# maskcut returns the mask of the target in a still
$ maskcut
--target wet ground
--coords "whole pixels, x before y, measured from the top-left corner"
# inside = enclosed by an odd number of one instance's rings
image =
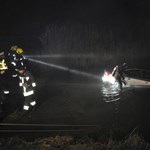
[[[96,73],[96,68],[86,68],[86,70],[82,70],[82,67],[70,68],[75,70],[70,71],[66,69],[62,69],[44,65],[38,63],[32,62],[31,65],[30,70],[34,76],[37,83],[37,88],[36,95],[37,103],[36,107],[27,113],[23,113],[15,110],[6,114],[1,120],[1,123],[16,124],[42,124],[46,125],[50,124],[63,125],[93,125],[97,128],[101,130],[106,129],[112,129],[116,130],[118,134],[126,135],[136,128],[138,128],[143,135],[148,139],[150,136],[150,128],[149,130],[150,122],[149,116],[150,114],[150,88],[144,88],[140,87],[136,88],[132,87],[127,87],[122,90],[116,89],[115,90],[108,85],[102,83],[101,76],[103,72],[103,68],[101,68]],[[99,77],[95,79],[95,75],[99,75]],[[15,103],[16,99],[11,97]],[[88,72],[89,74],[85,74],[82,72]],[[83,73],[78,72],[79,70]]]

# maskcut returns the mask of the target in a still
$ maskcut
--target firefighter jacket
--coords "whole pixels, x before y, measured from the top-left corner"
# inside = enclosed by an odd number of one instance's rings
[[[32,75],[29,71],[25,70],[26,71],[22,74],[20,74],[18,75],[19,79],[19,86],[22,88],[23,96],[26,97],[34,94],[35,92],[36,82],[35,84],[34,79]]]
[[[4,71],[8,69],[8,68],[6,64],[4,52],[5,51],[1,52],[0,53],[0,74],[4,74],[6,72]]]
[[[27,69],[26,68],[26,59],[23,55],[19,54],[14,51],[10,51],[7,56],[8,67],[11,69],[17,70],[21,68]]]

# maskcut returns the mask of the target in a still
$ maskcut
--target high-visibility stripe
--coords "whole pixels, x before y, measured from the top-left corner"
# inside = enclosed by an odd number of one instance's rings
[[[23,95],[25,96],[27,94],[24,94],[25,93],[26,93],[26,88],[24,85],[23,88]],[[25,78],[21,77],[20,78],[22,82],[22,86],[24,83],[24,79]]]
[[[26,92],[23,93],[23,94],[25,97],[28,96],[35,94],[34,93],[33,89],[32,91]]]
[[[36,83],[32,83],[32,86],[35,87],[36,85]]]
[[[22,61],[21,63],[22,67],[24,65]]]
[[[9,68],[6,66],[5,59],[2,59],[2,61],[0,61],[0,66],[1,64],[0,69],[0,70],[4,70]]]
[[[29,106],[25,105],[23,107],[24,110],[29,110]]]
[[[30,103],[33,107],[34,106],[36,105],[36,101],[34,101]]]
[[[28,77],[26,77],[27,82],[30,78]]]
[[[4,94],[9,94],[9,91],[4,91]]]
[[[19,86],[23,86],[23,82],[22,84],[20,81]]]
[[[24,77],[18,77],[20,78],[22,82],[18,84],[23,86],[23,95],[26,97],[34,94],[34,92],[35,91],[31,90],[27,92],[26,90],[28,89],[24,86],[22,85],[26,82],[24,82]]]
[[[17,74],[13,75],[11,76],[13,77],[17,77]]]
[[[16,63],[15,62],[11,62],[12,65],[16,66]]]

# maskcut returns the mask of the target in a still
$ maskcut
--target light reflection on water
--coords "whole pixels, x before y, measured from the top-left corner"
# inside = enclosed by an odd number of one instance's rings
[[[102,86],[101,91],[103,96],[103,100],[106,102],[112,102],[120,100],[120,95],[121,91],[118,87],[118,86],[117,82],[116,84],[102,84]]]

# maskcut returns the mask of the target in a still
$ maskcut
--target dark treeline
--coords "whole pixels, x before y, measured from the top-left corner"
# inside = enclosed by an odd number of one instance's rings
[[[26,53],[33,54],[93,54],[100,57],[99,59],[106,60],[119,62],[126,61],[131,63],[136,61],[137,62],[149,62],[150,34],[150,13],[149,9],[150,5],[149,1],[145,0],[141,1],[135,0],[107,0],[103,1],[97,0],[89,1],[91,0],[64,1],[60,1],[58,0],[57,3],[48,1],[41,3],[39,2],[33,3],[29,6],[28,15],[33,11],[33,15],[23,18],[21,14],[19,16],[21,15],[19,25],[18,22],[18,17],[16,22],[14,21],[10,23],[7,18],[5,23],[2,27],[2,22],[1,24],[0,49],[9,49],[11,44],[16,44],[25,49]]]
[[[149,55],[149,49],[150,47],[149,42],[150,38],[150,34],[145,28],[138,24],[134,27],[128,23],[122,25],[122,26],[114,24],[115,23],[110,24],[88,23],[77,23],[71,22],[73,23],[55,23],[47,25],[44,32],[39,38],[41,43],[43,47],[41,53],[44,54],[90,54],[98,56],[105,61],[108,60],[119,62],[126,61],[136,61],[136,62],[147,59],[148,61]]]
[[[42,29],[42,33],[32,36],[31,35],[27,36],[20,36],[2,37],[0,38],[1,44],[1,49],[9,49],[11,45],[16,44],[24,49],[25,54],[37,55],[41,54],[45,55],[46,54],[72,55],[77,54],[82,55],[84,54],[98,57],[88,61],[89,63],[93,63],[97,64],[101,63],[108,64],[113,63],[113,65],[124,62],[125,61],[134,66],[142,65],[138,67],[144,66],[150,64],[149,60],[150,52],[149,53],[150,45],[149,43],[150,39],[150,32],[148,26],[149,23],[143,19],[143,22],[138,21],[138,22],[134,20],[130,22],[124,19],[118,21],[117,18],[112,18],[115,20],[105,20],[101,23],[100,20],[91,22],[81,21],[58,21],[45,25]],[[77,60],[73,61],[77,63]],[[148,68],[147,66],[143,68]],[[84,61],[82,58],[82,62]]]

